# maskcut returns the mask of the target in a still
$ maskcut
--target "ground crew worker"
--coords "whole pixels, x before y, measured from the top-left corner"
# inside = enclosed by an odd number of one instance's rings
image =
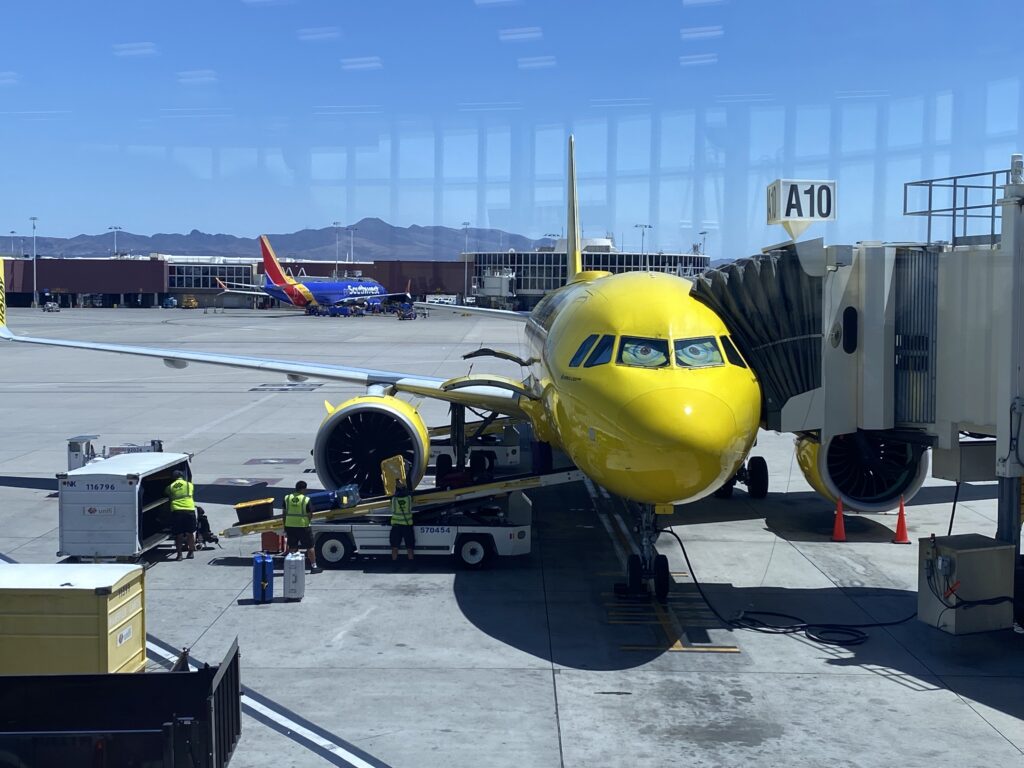
[[[409,562],[414,559],[414,549],[413,504],[411,496],[402,482],[398,481],[396,485],[396,491],[390,502],[391,520],[390,519],[391,529],[389,536],[392,561],[397,561],[399,548],[404,541]]]
[[[301,480],[296,483],[294,492],[285,496],[283,501],[284,513],[284,526],[286,535],[288,552],[293,553],[302,547],[305,551],[306,559],[311,573],[317,572],[311,527],[310,499],[306,494],[307,484]]]
[[[176,552],[176,561],[182,560],[182,554],[183,544],[187,545],[187,559],[193,559],[195,548],[195,533],[197,526],[197,522],[194,498],[194,485],[185,479],[185,473],[181,470],[174,470],[173,475],[173,480],[165,490],[165,494],[170,501],[170,507],[172,516],[171,533],[175,536]]]

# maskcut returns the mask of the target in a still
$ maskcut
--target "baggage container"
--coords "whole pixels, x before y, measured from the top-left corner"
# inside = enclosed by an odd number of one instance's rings
[[[287,600],[299,601],[304,597],[305,583],[305,555],[297,552],[286,555],[284,559],[283,580],[283,597]]]
[[[269,555],[261,552],[255,554],[253,560],[253,600],[257,603],[269,603],[273,601],[273,581],[274,575],[273,558]]]
[[[86,465],[71,471],[58,473],[59,511],[59,555],[88,558],[102,557],[133,558],[169,537],[172,519],[166,488],[172,481],[174,470],[181,470],[190,479],[189,455],[182,453],[126,453]]]
[[[239,524],[246,524],[264,521],[270,519],[274,513],[274,499],[272,497],[244,502],[233,505],[236,513]]]
[[[144,572],[141,566],[110,564],[0,564],[0,675],[81,674],[142,671],[146,665],[146,642]]]

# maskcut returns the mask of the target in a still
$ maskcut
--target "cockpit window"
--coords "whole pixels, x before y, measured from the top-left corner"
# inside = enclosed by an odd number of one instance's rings
[[[592,334],[583,341],[569,363],[569,367],[578,367],[584,359],[587,353],[591,348],[598,337],[598,334]]]
[[[633,337],[623,337],[619,350],[618,363],[626,365],[653,368],[663,367],[669,365],[669,349],[667,340]]]
[[[746,368],[748,367],[743,360],[731,339],[727,336],[720,336],[722,346],[725,352],[726,357],[730,363],[741,368]]]
[[[679,340],[674,342],[676,362],[678,366],[689,368],[696,367],[719,366],[724,364],[722,356],[714,337],[704,337]]]
[[[615,339],[615,337],[610,335],[603,335],[595,346],[589,357],[584,365],[587,368],[605,364],[610,362]]]

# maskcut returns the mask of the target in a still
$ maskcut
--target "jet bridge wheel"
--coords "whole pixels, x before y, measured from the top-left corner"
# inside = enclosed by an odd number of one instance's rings
[[[341,567],[344,562],[351,558],[355,550],[355,546],[350,536],[343,533],[321,534],[316,540],[315,549],[317,564],[326,569],[336,569]]]

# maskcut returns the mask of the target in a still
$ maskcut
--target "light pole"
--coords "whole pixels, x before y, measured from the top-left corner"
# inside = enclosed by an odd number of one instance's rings
[[[334,226],[336,235],[336,255],[335,262],[334,279],[337,280],[338,276],[338,269],[340,249],[339,238],[340,233],[339,230],[341,223],[340,221],[333,221],[332,224]]]
[[[11,237],[11,252],[12,258],[15,254],[15,247],[14,242],[16,234],[15,230],[11,230],[9,233]]]
[[[353,226],[349,226],[345,228],[350,234],[350,246],[348,260],[350,263],[354,262],[354,232],[357,231],[357,228]]]
[[[645,234],[646,230],[654,227],[648,224],[635,224],[634,227],[641,229],[641,261],[644,262],[645,252],[644,248]]]
[[[705,255],[705,251],[706,239],[707,231],[700,231],[698,234],[702,237],[701,246],[701,255]]]
[[[117,249],[117,232],[122,230],[124,228],[114,225],[116,226],[110,226],[106,229],[113,232],[113,257],[116,258],[118,254]]]
[[[33,291],[32,308],[38,307],[37,275],[36,266],[36,224],[38,217],[33,216],[29,217],[32,224],[32,254],[33,276]]]
[[[468,228],[470,225],[470,221],[465,221],[461,223],[464,230],[464,250],[463,254],[464,266],[464,283],[463,304],[467,303],[468,291]]]

